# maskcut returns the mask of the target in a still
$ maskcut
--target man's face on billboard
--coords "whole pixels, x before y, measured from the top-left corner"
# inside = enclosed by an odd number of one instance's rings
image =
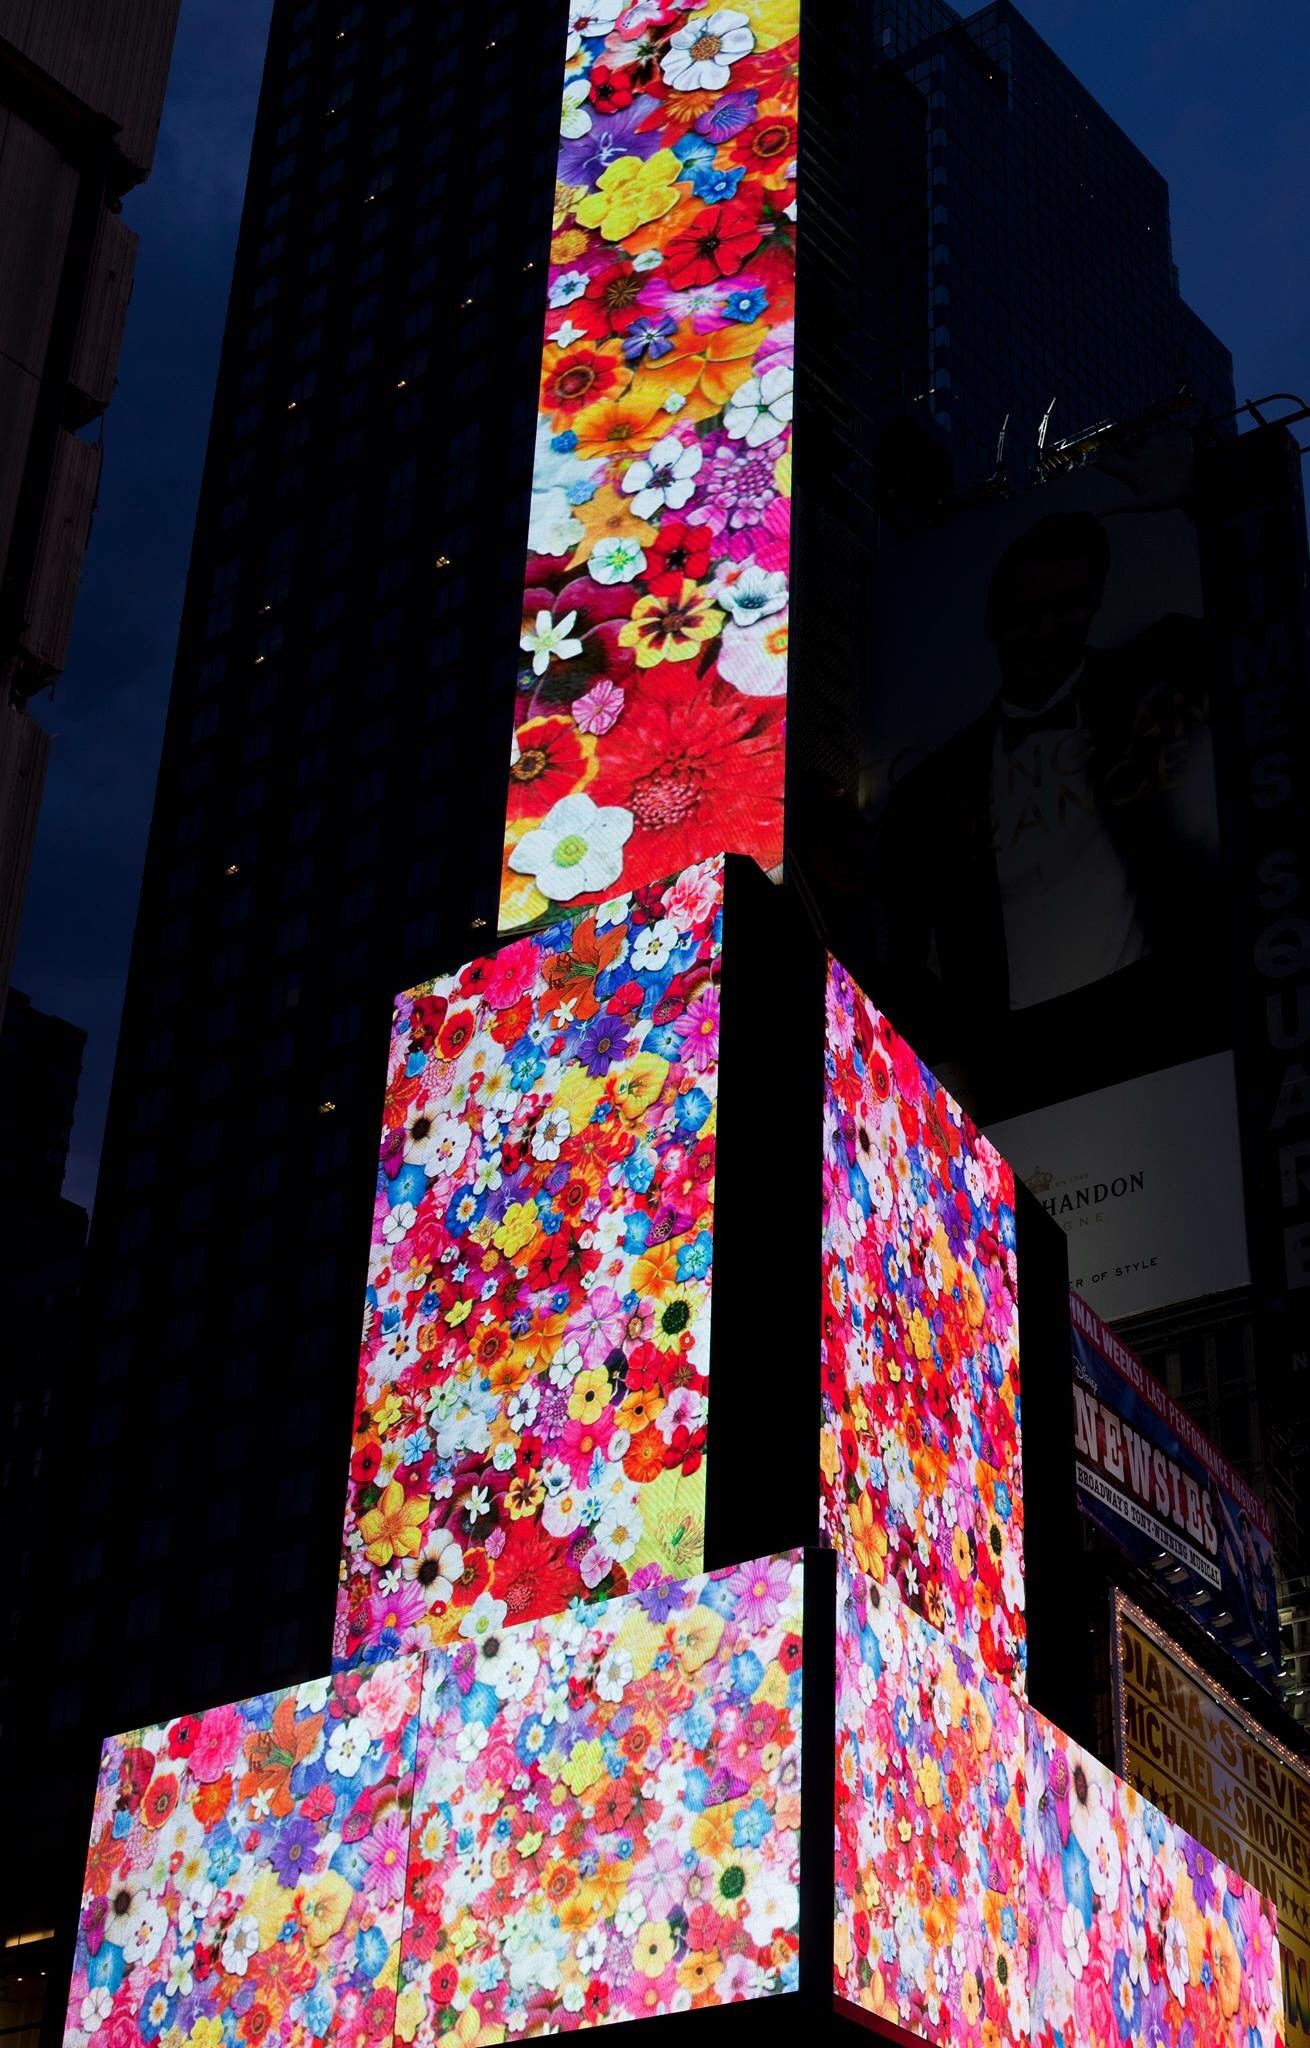
[[[1075,555],[1065,559],[1020,561],[1012,567],[994,611],[991,630],[1006,696],[1017,703],[1035,707],[1050,697],[1084,658],[1089,630],[1101,600],[1101,584],[1094,564],[1087,556]]]

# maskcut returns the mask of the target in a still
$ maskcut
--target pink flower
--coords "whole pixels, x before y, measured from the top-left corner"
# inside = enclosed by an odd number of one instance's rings
[[[378,1665],[361,1686],[358,1695],[360,1714],[373,1739],[393,1735],[417,1709],[414,1667],[409,1661],[389,1660]],[[404,1626],[414,1626],[422,1616],[425,1606],[422,1588],[410,1581],[404,1589],[410,1596],[410,1612]],[[393,1597],[392,1607],[398,1606],[399,1600]]]
[[[602,1365],[611,1352],[622,1345],[628,1318],[620,1296],[611,1288],[600,1286],[594,1288],[583,1302],[576,1317],[567,1325],[566,1336],[577,1340],[581,1346],[585,1365],[590,1368]]]
[[[772,1557],[741,1566],[727,1581],[727,1590],[736,1598],[735,1618],[742,1628],[753,1635],[775,1625],[790,1594],[791,1567],[785,1557]]]
[[[362,1890],[374,1907],[392,1904],[401,1897],[405,1880],[408,1846],[408,1826],[403,1818],[393,1813],[378,1824],[362,1849],[367,1874]]]
[[[674,1028],[682,1043],[683,1058],[698,1072],[705,1072],[716,1064],[719,1044],[720,999],[717,987],[710,985],[695,996],[682,1017],[675,1021]]]
[[[510,944],[493,955],[484,993],[486,1000],[493,1009],[500,1011],[510,1008],[532,988],[540,966],[540,950],[534,939],[524,938]]]
[[[609,732],[618,721],[625,705],[625,692],[609,679],[603,677],[573,703],[572,712],[575,722],[584,733],[599,737]]]
[[[245,1726],[234,1705],[223,1705],[204,1715],[193,1741],[189,1761],[191,1772],[200,1783],[212,1783],[218,1780],[237,1756]]]
[[[686,933],[709,920],[716,910],[721,887],[720,871],[716,862],[711,861],[685,870],[670,890],[666,900],[665,913],[680,932]]]

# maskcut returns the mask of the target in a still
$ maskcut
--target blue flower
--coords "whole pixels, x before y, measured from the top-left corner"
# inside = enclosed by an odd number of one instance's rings
[[[752,289],[738,289],[731,292],[724,303],[724,310],[729,320],[744,323],[749,323],[759,318],[768,306],[768,293],[763,287]]]
[[[428,1185],[427,1177],[421,1165],[403,1165],[397,1175],[386,1183],[388,1204],[393,1208],[407,1201],[417,1207],[426,1192]]]
[[[330,2029],[335,2002],[331,1989],[325,1979],[320,1978],[306,1995],[301,2009],[304,2020],[311,2034],[317,2039],[324,2039]]]
[[[733,1842],[736,1849],[759,1847],[771,1831],[772,1823],[771,1817],[762,1800],[757,1795],[749,1807],[736,1813],[733,1818]]]
[[[688,1811],[696,1813],[702,1812],[713,1802],[714,1796],[710,1779],[706,1772],[697,1765],[686,1771],[683,1795],[684,1803]]]
[[[97,1952],[89,1958],[87,1965],[87,1980],[89,1989],[104,1988],[112,1994],[116,1993],[122,1982],[125,1971],[125,1961],[122,1949],[112,1942],[103,1941]]]
[[[629,364],[636,364],[644,354],[653,362],[672,352],[673,338],[677,331],[677,323],[672,317],[639,317],[628,330],[623,339],[623,356]]]
[[[389,1947],[386,1937],[380,1928],[375,1926],[359,1930],[355,1942],[356,1964],[358,1970],[370,1981],[377,1978],[387,1962]]]
[[[685,1244],[677,1250],[676,1278],[681,1282],[706,1278],[711,1270],[713,1249],[711,1234],[706,1230],[701,1230],[692,1244]]]
[[[707,1094],[700,1088],[692,1087],[679,1096],[675,1112],[675,1119],[680,1128],[694,1133],[700,1130],[711,1113],[712,1104]]]
[[[170,2023],[172,2004],[166,1985],[161,1981],[151,1986],[146,1993],[136,2017],[137,2029],[145,2040],[154,2041]]]
[[[694,194],[705,203],[716,204],[731,200],[735,195],[744,175],[744,168],[723,169],[697,166],[692,172],[691,181]]]
[[[690,131],[673,145],[674,153],[682,163],[683,167],[679,181],[694,181],[695,172],[707,170],[714,165],[716,151],[714,143],[704,136]]]
[[[743,1699],[751,1699],[763,1680],[764,1668],[754,1651],[740,1651],[732,1657],[729,1669],[730,1686],[732,1691]]]
[[[561,454],[571,453],[578,447],[578,436],[571,430],[564,430],[552,438],[551,447],[554,452]]]
[[[1090,1931],[1095,1913],[1095,1905],[1087,1856],[1075,1836],[1071,1834],[1062,1852],[1062,1871],[1066,1902],[1081,1914],[1086,1928]]]

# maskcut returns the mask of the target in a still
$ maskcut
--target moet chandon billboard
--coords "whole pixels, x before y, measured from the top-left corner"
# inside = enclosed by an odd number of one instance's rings
[[[541,920],[553,906],[593,903],[725,851],[750,855],[767,871],[781,865],[789,605],[799,0],[743,0],[728,9],[658,11],[613,0],[574,0],[569,18],[500,907],[502,930]]]

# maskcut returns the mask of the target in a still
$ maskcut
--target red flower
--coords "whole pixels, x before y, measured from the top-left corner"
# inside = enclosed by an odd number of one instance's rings
[[[170,1756],[176,1759],[186,1758],[190,1755],[200,1724],[198,1718],[193,1716],[184,1716],[170,1727],[168,1738],[168,1748]]]
[[[335,1803],[334,1795],[327,1785],[315,1786],[300,1803],[300,1812],[305,1819],[311,1822],[316,1822],[331,1816]]]
[[[797,126],[795,120],[783,114],[766,115],[729,142],[722,160],[726,164],[745,167],[748,182],[757,174],[765,175],[780,172],[795,157],[797,150]]]
[[[578,1573],[569,1561],[565,1544],[550,1537],[541,1524],[525,1518],[509,1522],[506,1543],[493,1564],[492,1590],[494,1597],[507,1603],[507,1621],[519,1621],[561,1611],[583,1590]]]
[[[646,549],[647,564],[643,579],[653,595],[677,595],[684,578],[698,583],[704,581],[709,571],[711,534],[706,526],[695,526],[679,520],[668,520],[662,524],[655,540]]]
[[[527,720],[516,732],[517,757],[510,769],[508,813],[510,818],[543,818],[558,800],[583,786],[586,775],[586,757],[578,727],[571,717],[555,715]]]
[[[425,1051],[430,1049],[445,1018],[448,1005],[445,997],[437,995],[428,995],[416,999],[411,1012],[410,1023],[411,1040],[416,1049]]]
[[[351,1462],[351,1477],[359,1484],[368,1485],[375,1479],[380,1469],[381,1461],[381,1446],[375,1438],[364,1442],[355,1452]]]
[[[760,222],[751,210],[736,202],[707,207],[700,213],[691,232],[668,243],[662,275],[672,289],[683,290],[738,273],[760,245],[762,238]]]
[[[457,994],[466,999],[480,994],[489,982],[492,963],[488,958],[483,957],[469,963],[460,971],[457,982]]]
[[[622,111],[631,104],[633,96],[632,83],[623,71],[615,71],[606,65],[596,64],[590,75],[590,101],[602,113]]]
[[[605,396],[618,381],[620,368],[617,358],[594,349],[575,349],[562,354],[544,373],[541,389],[541,410],[551,412],[558,422]]]
[[[651,670],[606,742],[600,775],[589,792],[598,805],[619,805],[633,814],[634,830],[627,849],[624,880],[629,887],[673,873],[723,850],[750,854],[766,870],[778,864],[782,853],[783,768],[783,701],[751,698],[732,693],[717,699],[705,681],[688,690],[676,673],[667,682],[659,668]]]
[[[640,310],[637,300],[648,279],[627,261],[611,265],[593,276],[582,298],[572,302],[566,315],[575,327],[581,327],[590,338],[598,340],[612,334],[621,334],[630,326]]]
[[[169,1772],[153,1780],[145,1796],[142,1807],[142,1819],[148,1827],[157,1828],[163,1826],[177,1806],[179,1794],[178,1778]]]
[[[590,1982],[584,1995],[584,2017],[587,2023],[592,2024],[602,2021],[609,2009],[610,1997],[609,1987],[604,1980],[597,1978]]]
[[[476,1027],[474,1013],[470,1010],[458,1010],[448,1016],[437,1037],[437,1049],[444,1059],[456,1059],[472,1040]]]
[[[439,2007],[448,2006],[452,2001],[458,1988],[458,1971],[452,1963],[446,1961],[434,1973],[431,1980],[431,1989],[434,2004]]]

